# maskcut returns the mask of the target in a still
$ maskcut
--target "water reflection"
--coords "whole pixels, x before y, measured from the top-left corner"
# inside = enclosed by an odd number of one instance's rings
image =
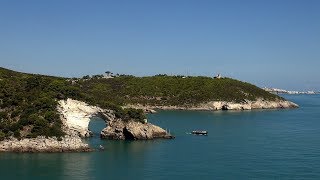
[[[0,159],[1,179],[25,179],[28,177],[27,179],[43,180],[44,179],[48,180],[67,179],[74,179],[86,177],[89,175],[88,170],[90,168],[89,159],[88,155],[81,153],[1,153]]]

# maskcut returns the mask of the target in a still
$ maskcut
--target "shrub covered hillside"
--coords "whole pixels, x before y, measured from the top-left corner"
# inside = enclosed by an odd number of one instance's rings
[[[54,136],[59,136],[64,135],[61,128],[62,123],[56,110],[57,104],[56,100],[68,96],[72,97],[79,94],[79,90],[74,87],[65,85],[68,83],[62,78],[60,78],[47,76],[35,75],[20,73],[4,69],[0,69],[0,108],[1,106],[0,115],[0,140],[6,137],[13,135],[18,138],[23,137],[35,137],[39,135]]]
[[[153,105],[179,105],[183,106],[196,105],[200,103],[211,101],[228,101],[241,102],[244,100],[255,100],[258,98],[262,98],[266,100],[272,100],[283,99],[278,96],[265,91],[251,84],[228,78],[215,79],[208,77],[189,77],[175,76],[157,75],[159,76],[145,77],[123,76],[106,79],[102,78],[94,78],[83,80],[79,80],[74,84],[84,92],[90,95],[91,98],[100,98],[118,104],[135,104],[137,103]]]
[[[106,79],[99,75],[94,76],[90,79],[89,75],[79,79],[75,78],[72,79],[23,73],[16,72],[2,68],[0,68],[0,140],[11,136],[27,138],[41,135],[48,136],[63,136],[62,123],[56,108],[58,100],[69,98],[84,101],[92,105],[97,105],[103,108],[114,110],[116,116],[124,120],[134,119],[140,121],[146,117],[141,110],[129,109],[120,108],[122,105],[139,103],[153,105],[175,105],[184,106],[195,105],[204,102],[216,100],[241,102],[245,99],[250,100],[254,100],[258,98],[263,98],[266,100],[272,100],[281,99],[280,97],[269,93],[253,85],[229,78],[215,79],[207,77],[193,77],[171,76],[161,75],[149,77],[137,77],[124,75]]]
[[[86,97],[86,94],[82,92],[80,88],[72,85],[66,78],[20,73],[1,68],[0,69],[0,140],[3,140],[4,138],[13,136],[17,138],[29,138],[41,135],[48,136],[55,136],[59,137],[64,135],[62,128],[62,123],[59,115],[57,111],[57,100],[69,98],[80,100],[87,100],[88,103],[95,105],[100,105]],[[111,105],[99,99],[101,105],[115,110],[118,117],[125,119],[123,120],[134,118],[140,120],[144,118],[142,111],[130,109],[124,110],[116,105]]]

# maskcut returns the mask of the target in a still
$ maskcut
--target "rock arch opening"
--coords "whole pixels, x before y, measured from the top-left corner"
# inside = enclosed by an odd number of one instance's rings
[[[98,116],[94,116],[90,118],[90,120],[88,128],[91,134],[91,136],[98,138],[100,138],[100,134],[103,128],[104,129],[107,125],[107,121],[102,118],[103,117]]]

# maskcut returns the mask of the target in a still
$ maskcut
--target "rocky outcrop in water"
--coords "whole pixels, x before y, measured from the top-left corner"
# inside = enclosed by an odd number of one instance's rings
[[[171,139],[174,138],[173,136],[163,129],[159,127],[149,123],[144,123],[131,120],[127,121],[123,121],[118,119],[108,120],[108,126],[101,131],[101,138],[117,140],[147,140],[159,138]]]

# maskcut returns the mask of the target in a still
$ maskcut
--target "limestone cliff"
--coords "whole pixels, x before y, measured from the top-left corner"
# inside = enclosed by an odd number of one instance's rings
[[[95,106],[91,106],[85,103],[85,102],[75,100],[68,98],[70,99],[65,100],[61,100],[57,103],[59,103],[58,110],[59,111],[61,115],[61,119],[63,123],[65,132],[70,135],[78,135],[81,137],[89,137],[91,133],[88,128],[90,120],[90,118],[97,115],[104,111],[100,108]]]
[[[90,106],[83,102],[71,99],[61,100],[57,103],[59,104],[57,108],[61,118],[63,125],[63,130],[67,135],[58,139],[55,137],[45,137],[41,136],[36,138],[24,139],[19,140],[14,138],[3,140],[5,141],[0,141],[0,151],[23,152],[76,152],[91,151],[89,145],[83,142],[81,138],[84,137],[89,137],[90,133],[88,128],[89,122],[91,117],[102,111],[102,109],[94,106]]]
[[[270,101],[262,99],[258,99],[255,101],[243,100],[243,102],[238,102],[216,101],[212,101],[196,105],[188,106],[166,106],[148,105],[134,104],[136,105],[131,104],[124,106],[127,108],[133,108],[142,109],[147,113],[154,113],[155,109],[166,110],[206,110],[210,111],[221,110],[242,110],[263,109],[276,109],[291,108],[295,108],[299,107],[298,105],[292,102],[284,100],[272,101]]]

